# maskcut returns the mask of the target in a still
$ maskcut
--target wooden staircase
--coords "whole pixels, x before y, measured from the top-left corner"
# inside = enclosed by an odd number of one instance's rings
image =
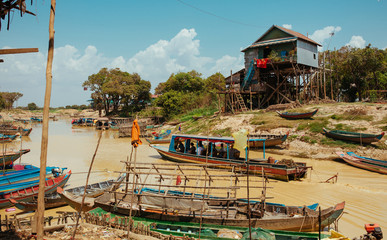
[[[241,94],[238,92],[234,92],[235,98],[235,107],[236,105],[235,109],[239,109],[241,112],[245,112],[248,111],[248,110],[245,104]]]

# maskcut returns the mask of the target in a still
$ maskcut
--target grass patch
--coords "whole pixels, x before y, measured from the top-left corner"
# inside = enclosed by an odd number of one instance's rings
[[[297,140],[298,135],[290,135],[289,137],[288,135],[288,140],[291,141],[295,140],[296,138]]]
[[[314,138],[310,136],[302,136],[300,139],[301,141],[306,142],[312,144],[316,144],[318,142],[317,139]]]
[[[307,129],[311,132],[315,133],[319,133],[323,131],[321,130],[329,124],[328,120],[324,119],[316,119],[314,120],[310,120],[307,122],[299,124],[298,128],[297,126],[297,131],[307,130]]]
[[[211,131],[211,134],[217,136],[215,135],[224,136],[231,136],[231,127],[227,127],[229,128],[215,130]]]
[[[367,128],[355,128],[351,126],[345,124],[339,123],[341,124],[336,124],[335,126],[335,130],[340,130],[354,132],[367,130]]]
[[[356,144],[350,143],[339,140],[335,140],[327,137],[326,138],[322,138],[320,141],[320,144],[332,147],[339,147],[353,149],[360,147],[358,146],[360,145]]]
[[[348,120],[352,121],[353,120],[358,121],[363,120],[367,121],[371,121],[373,120],[373,116],[372,115],[368,115],[366,110],[364,109],[358,109],[354,108],[356,109],[350,109],[346,111],[342,114],[334,114],[330,116],[331,119],[338,120]]]
[[[269,130],[282,127],[287,128],[292,128],[297,125],[297,121],[290,121],[282,118],[277,115],[276,113],[272,112],[269,112],[265,113],[254,113],[254,117],[250,120],[250,125],[255,125],[257,130]]]
[[[195,109],[185,114],[179,116],[178,119],[180,119],[180,121],[185,122],[193,119],[193,117],[199,117],[204,116],[202,117],[211,116],[219,109],[215,108],[197,108],[199,109]]]

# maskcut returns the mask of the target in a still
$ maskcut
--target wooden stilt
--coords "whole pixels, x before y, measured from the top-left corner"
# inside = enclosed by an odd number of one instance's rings
[[[37,239],[42,240],[44,235],[43,229],[44,219],[44,212],[45,208],[44,204],[45,186],[46,171],[47,159],[48,132],[49,112],[50,100],[51,96],[52,80],[52,65],[54,53],[54,25],[56,4],[56,0],[51,0],[50,16],[49,29],[49,45],[47,61],[46,74],[46,86],[44,103],[43,114],[42,140],[41,143],[40,166],[39,188],[37,209],[35,214],[36,228],[33,232],[37,233]]]

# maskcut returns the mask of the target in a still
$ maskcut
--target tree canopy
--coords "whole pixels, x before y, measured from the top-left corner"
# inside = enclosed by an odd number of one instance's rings
[[[24,95],[23,94],[18,92],[0,92],[1,98],[2,96],[2,102],[0,99],[0,105],[4,105],[2,106],[7,109],[11,109],[13,106],[14,102],[15,102],[20,98]]]
[[[150,91],[151,85],[149,81],[144,80],[136,73],[131,74],[120,70],[119,68],[112,69],[102,68],[99,72],[88,77],[88,80],[84,82],[82,86],[88,88],[92,91],[91,97],[94,101],[94,107],[99,110],[104,109],[107,115],[112,112],[117,113],[120,107],[127,111],[140,111],[150,99]]]

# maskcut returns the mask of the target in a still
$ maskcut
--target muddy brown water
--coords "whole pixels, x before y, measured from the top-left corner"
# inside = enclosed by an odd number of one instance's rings
[[[323,209],[346,200],[345,212],[339,222],[339,231],[350,238],[365,234],[364,223],[378,223],[387,236],[387,176],[353,167],[343,162],[330,160],[298,159],[286,156],[266,153],[266,157],[272,156],[276,159],[291,158],[298,161],[303,161],[314,168],[309,172],[307,178],[299,181],[284,182],[269,180],[267,196],[272,197],[271,202],[283,203],[289,205],[307,205],[318,202]],[[84,185],[91,160],[95,150],[100,132],[92,128],[72,128],[70,119],[61,119],[57,121],[50,121],[49,126],[48,161],[48,166],[56,166],[69,168],[73,173],[69,181],[69,187]],[[101,142],[96,157],[89,183],[110,179],[119,176],[115,171],[121,171],[124,165],[122,162],[129,158],[131,151],[130,138],[118,138],[118,131],[109,130],[102,132]],[[31,149],[30,153],[22,156],[21,162],[39,166],[42,124],[34,124],[30,136],[6,145],[7,150],[13,149],[17,150],[21,147]],[[137,161],[141,162],[158,163],[164,162],[155,150],[149,147],[144,138],[143,145],[138,146]],[[338,173],[338,183],[321,183]],[[251,157],[261,157],[263,152],[250,151]],[[245,197],[246,192],[240,191],[237,197]],[[220,186],[224,185],[223,181],[213,184]]]

